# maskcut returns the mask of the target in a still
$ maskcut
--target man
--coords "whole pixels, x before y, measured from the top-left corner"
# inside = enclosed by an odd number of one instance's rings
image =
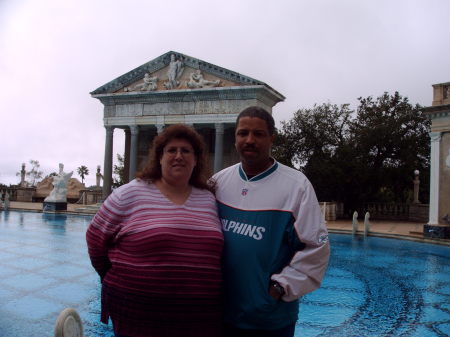
[[[279,163],[269,155],[275,137],[274,133],[275,127],[273,118],[267,111],[259,107],[249,107],[241,112],[237,118],[235,136],[235,146],[240,158],[240,163],[225,169],[214,175],[213,180],[216,185],[216,196],[225,239],[223,266],[225,290],[225,333],[225,337],[255,336],[260,337],[293,337],[299,308],[298,298],[314,290],[319,287],[327,267],[330,250],[328,240],[328,235],[313,187],[306,177],[300,172]]]

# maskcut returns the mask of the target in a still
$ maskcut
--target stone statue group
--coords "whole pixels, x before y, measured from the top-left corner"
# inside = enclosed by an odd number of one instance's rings
[[[44,202],[67,202],[67,184],[73,173],[73,171],[66,173],[64,171],[64,166],[61,162],[59,165],[59,171],[58,175],[54,176],[52,183],[54,187],[49,196],[44,199]]]
[[[185,68],[182,60],[176,58],[175,54],[171,54],[170,61],[167,72],[167,81],[163,83],[164,88],[168,90],[176,89],[182,84],[180,80],[182,74]],[[200,69],[197,69],[189,75],[189,80],[184,82],[187,88],[194,89],[208,87],[216,87],[220,85],[220,80],[208,80],[204,78]],[[145,73],[143,80],[143,82],[137,84],[133,87],[125,87],[124,90],[129,92],[134,91],[153,91],[157,90],[158,76],[153,76],[149,73]]]

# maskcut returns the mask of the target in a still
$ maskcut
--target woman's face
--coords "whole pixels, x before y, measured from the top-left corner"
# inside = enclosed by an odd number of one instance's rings
[[[183,183],[188,183],[197,161],[193,147],[187,140],[181,139],[173,139],[166,144],[166,145],[163,149],[162,155],[160,159],[161,170],[163,179],[170,183],[176,184]]]

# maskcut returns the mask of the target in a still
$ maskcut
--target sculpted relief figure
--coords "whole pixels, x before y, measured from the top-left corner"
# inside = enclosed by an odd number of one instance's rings
[[[144,76],[143,83],[140,83],[136,85],[132,88],[129,87],[125,88],[125,91],[139,91],[137,90],[146,91],[153,91],[157,89],[157,85],[158,77],[156,76],[151,77],[149,73],[146,73]]]
[[[164,86],[168,89],[173,89],[177,87],[180,83],[178,80],[182,74],[183,70],[184,70],[184,66],[182,61],[176,59],[174,54],[171,55],[171,60],[169,66],[168,73],[167,71],[168,81],[164,83]]]
[[[59,165],[59,174],[53,177],[53,181],[52,183],[54,187],[49,196],[44,199],[45,202],[67,202],[67,184],[73,173],[73,171],[69,173],[65,173],[63,170],[64,166],[61,162]]]
[[[202,88],[206,86],[207,87],[215,87],[219,85],[220,84],[220,80],[211,81],[204,79],[202,74],[200,70],[199,69],[190,74],[190,80],[185,84],[190,88]]]

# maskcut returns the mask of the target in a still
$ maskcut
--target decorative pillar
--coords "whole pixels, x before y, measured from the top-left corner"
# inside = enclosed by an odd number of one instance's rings
[[[224,124],[222,123],[215,123],[215,144],[214,165],[214,172],[217,172],[221,170],[223,165],[223,148],[224,128]]]
[[[114,127],[110,126],[105,126],[106,131],[105,148],[104,164],[103,183],[103,199],[107,198],[111,192],[112,182],[112,174],[113,152],[113,139]]]
[[[129,129],[124,129],[125,135],[125,139],[124,158],[124,174],[123,178],[125,183],[128,183],[130,180],[129,181],[130,164],[130,152],[131,134]]]
[[[419,198],[419,187],[420,183],[419,176],[419,170],[415,170],[414,173],[415,177],[413,181],[414,187],[414,198],[413,202],[414,204],[418,204],[420,203]]]
[[[434,225],[439,224],[438,214],[439,208],[439,152],[440,148],[441,132],[430,132],[429,134],[431,142],[430,175],[430,190],[429,213],[429,220],[428,225]]]
[[[157,131],[157,133],[158,135],[162,133],[164,129],[164,124],[158,124],[156,125]]]
[[[130,151],[130,155],[129,176],[129,181],[131,181],[135,176],[137,169],[137,161],[138,145],[138,141],[139,129],[137,125],[132,125],[130,126],[129,126],[131,134]]]

